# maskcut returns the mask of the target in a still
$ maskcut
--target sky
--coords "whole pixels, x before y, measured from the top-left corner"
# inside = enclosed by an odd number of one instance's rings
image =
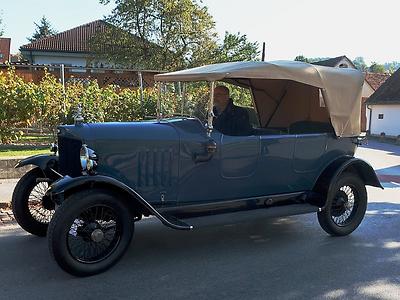
[[[288,59],[293,60],[297,55],[302,54],[307,57],[332,57],[346,55],[351,59],[362,55],[368,63],[374,61],[380,63],[395,61],[400,61],[400,40],[398,31],[400,14],[400,1],[392,0],[337,0],[333,1],[323,0],[240,0],[202,0],[215,20],[218,33],[223,37],[225,31],[236,33],[246,34],[250,41],[266,42],[266,60]],[[12,37],[12,53],[17,52],[18,48],[27,42],[26,38],[32,35],[35,29],[34,22],[38,22],[43,15],[49,19],[55,29],[62,31],[99,19],[111,12],[114,4],[101,5],[98,0],[16,0],[10,1],[2,0],[1,11],[5,28],[4,37]]]

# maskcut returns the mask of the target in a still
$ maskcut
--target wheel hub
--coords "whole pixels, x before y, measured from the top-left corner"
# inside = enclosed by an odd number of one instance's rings
[[[49,196],[44,195],[42,199],[42,204],[43,208],[44,208],[48,210],[54,210],[55,208],[55,203],[51,200]]]
[[[92,231],[91,236],[92,241],[97,242],[95,243],[101,242],[104,238],[104,232],[100,229],[96,229]]]
[[[348,202],[348,197],[346,193],[342,191],[339,191],[336,196],[332,207],[332,215],[335,216],[339,216],[345,212],[348,208],[350,205],[349,200]]]

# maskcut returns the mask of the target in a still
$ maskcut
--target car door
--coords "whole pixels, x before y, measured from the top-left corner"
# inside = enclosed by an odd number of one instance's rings
[[[178,201],[181,203],[195,203],[236,199],[252,196],[255,185],[255,177],[257,173],[258,163],[260,156],[260,141],[259,136],[226,136],[215,130],[211,133],[211,138],[216,144],[216,151],[207,161],[196,162],[193,158],[198,152],[204,152],[209,139],[203,135],[190,140],[182,136],[181,143],[179,192]]]
[[[289,135],[285,134],[279,135],[268,135],[260,135],[261,152],[258,172],[257,177],[257,192],[261,195],[269,195],[293,192],[297,190],[296,180],[297,182],[297,175],[294,171],[293,166],[293,159],[296,142],[296,135]]]

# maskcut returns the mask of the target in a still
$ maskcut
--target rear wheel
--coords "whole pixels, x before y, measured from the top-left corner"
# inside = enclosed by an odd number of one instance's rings
[[[352,233],[360,224],[365,214],[367,206],[367,194],[365,186],[362,180],[356,175],[348,173],[343,173],[338,179],[333,188],[334,188],[331,199],[328,199],[324,210],[318,213],[318,220],[322,228],[329,234],[335,236],[343,236]]]
[[[65,200],[57,210],[49,226],[48,235],[49,248],[51,253],[61,268],[72,275],[81,276],[87,276],[96,274],[106,270],[116,263],[123,255],[130,244],[134,230],[134,224],[129,208],[112,193],[105,190],[93,190],[76,193],[72,195]]]
[[[45,236],[47,231],[48,225],[54,213],[54,204],[51,200],[46,198],[45,194],[48,187],[48,182],[37,182],[37,179],[45,177],[45,176],[42,170],[38,168],[34,168],[21,177],[14,190],[12,197],[12,208],[14,216],[19,225],[25,230],[30,233],[39,236]]]

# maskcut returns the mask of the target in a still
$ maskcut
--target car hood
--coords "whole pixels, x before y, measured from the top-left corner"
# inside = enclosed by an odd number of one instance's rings
[[[139,122],[119,122],[79,124],[73,125],[63,125],[58,127],[58,135],[62,137],[78,140],[87,145],[94,144],[101,142],[112,142],[118,140],[123,140],[127,141],[132,140],[158,140],[168,138],[176,138],[176,131],[173,126],[171,126],[169,122],[145,121]]]

